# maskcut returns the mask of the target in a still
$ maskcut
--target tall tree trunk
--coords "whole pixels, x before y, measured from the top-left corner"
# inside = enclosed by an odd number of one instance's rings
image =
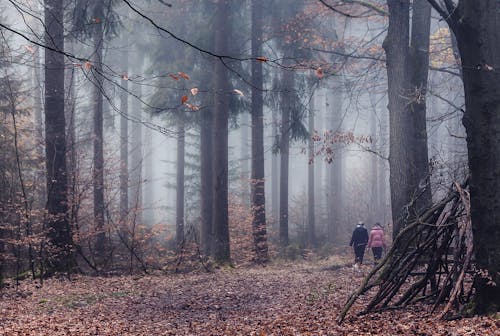
[[[334,145],[334,155],[332,163],[328,167],[330,182],[328,189],[332,203],[327,204],[331,219],[328,221],[329,231],[329,242],[335,243],[341,243],[340,229],[343,222],[343,186],[342,182],[343,178],[343,157],[342,146]],[[333,89],[331,93],[331,100],[327,100],[326,113],[332,116],[330,123],[330,129],[333,133],[338,132],[342,132],[343,113],[342,108],[343,100],[344,76],[333,78]]]
[[[129,136],[131,149],[130,152],[130,159],[129,172],[131,189],[129,206],[133,209],[133,219],[134,223],[142,223],[142,196],[143,157],[142,120],[143,122],[142,105],[140,99],[142,99],[142,87],[139,83],[138,84],[133,85],[133,92],[135,96],[132,101],[130,114],[132,115],[134,121],[131,126],[131,131]],[[138,73],[142,73],[143,61],[137,54],[134,60],[134,64]]]
[[[207,256],[211,254],[212,239],[213,201],[213,157],[213,149],[212,126],[213,112],[209,107],[201,116],[200,138],[201,140],[200,152],[201,168],[201,188],[200,192],[201,196],[201,250],[204,255]]]
[[[41,209],[45,206],[47,193],[45,187],[46,183],[45,178],[45,171],[42,167],[45,161],[44,147],[43,143],[44,139],[43,101],[42,97],[43,83],[41,68],[41,61],[40,48],[37,47],[33,56],[34,57],[33,68],[33,109],[34,121],[36,136],[36,142],[35,140],[37,160],[40,164],[40,169],[37,169],[35,180],[36,180],[35,187],[36,188],[35,195],[35,203],[37,208]]]
[[[153,225],[155,221],[154,216],[154,211],[153,207],[155,194],[154,193],[154,187],[153,180],[154,182],[153,165],[154,150],[153,147],[153,133],[151,127],[145,127],[144,132],[144,150],[145,154],[144,161],[144,202],[143,202],[145,210],[144,213],[144,220],[145,224],[149,225]],[[153,122],[151,113],[146,116],[149,123]]]
[[[413,180],[416,185],[412,186],[415,191],[423,192],[416,201],[416,211],[417,213],[426,208],[432,203],[432,196],[430,184],[428,157],[427,130],[426,117],[426,98],[428,82],[429,56],[431,13],[431,5],[426,1],[414,1],[413,6],[410,52],[410,78],[411,82],[410,93],[410,110],[413,116],[414,134],[415,135],[413,148],[414,160],[415,165],[414,170],[415,175]]]
[[[279,222],[279,159],[280,153],[271,153],[271,206],[272,224],[274,225]],[[272,111],[272,141],[276,141],[278,134],[278,119],[277,115],[278,113],[274,108]]]
[[[498,70],[500,66],[500,2],[493,0],[474,1],[461,0],[457,8],[449,12],[442,14],[450,25],[456,36],[461,57],[466,109],[463,120],[467,135],[467,142],[470,178],[471,213],[476,264],[481,271],[476,277],[474,285],[476,289],[474,311],[479,314],[498,312],[500,307],[500,151],[500,74]]]
[[[281,103],[280,105],[282,118],[281,122],[280,147],[280,193],[279,232],[280,244],[283,248],[289,244],[288,211],[289,172],[289,157],[290,135],[290,129],[291,123],[290,118],[292,106],[294,98],[294,72],[290,70],[285,69],[283,75],[283,91],[281,95]],[[285,54],[284,59],[288,59],[289,55]]]
[[[183,115],[177,115],[177,160],[176,189],[176,239],[177,247],[180,251],[184,243],[184,222],[185,218],[184,209],[185,200],[184,199],[185,190],[184,185],[185,181],[184,177],[185,155],[185,123]]]
[[[412,116],[406,98],[409,92],[409,74],[408,70],[409,40],[409,0],[388,0],[389,16],[389,26],[387,35],[383,44],[386,54],[388,85],[388,105],[390,120],[390,176],[391,198],[393,225],[393,238],[397,235],[402,228],[408,215],[405,209],[412,198],[411,181],[412,157],[411,153],[413,134]]]
[[[263,99],[263,78],[262,63],[254,60],[252,63],[252,86],[251,119],[252,153],[251,168],[251,191],[253,223],[253,232],[256,257],[257,262],[263,263],[269,260],[268,254],[265,201],[264,138]],[[252,34],[251,38],[252,46],[252,55],[254,58],[262,55],[262,40],[263,36],[262,31],[263,6],[262,1],[256,0],[252,0]]]
[[[213,195],[213,248],[212,252],[215,260],[220,263],[229,262],[230,258],[229,230],[228,207],[228,126],[230,90],[229,75],[225,65],[219,60],[215,65],[215,103],[213,135],[214,160],[213,171],[214,176]],[[229,31],[230,3],[228,0],[223,0],[216,3],[215,26],[215,53],[222,55],[226,55],[228,48],[228,35]]]
[[[76,92],[75,88],[76,78],[75,80],[76,72],[70,61],[68,62],[65,74],[65,89],[66,95],[65,104],[65,108],[67,136],[67,145],[68,149],[67,158],[67,171],[69,187],[68,192],[69,210],[68,219],[72,227],[76,227],[78,201],[77,178],[77,160],[76,137],[76,125],[75,121],[76,115]],[[74,49],[72,41],[68,39],[66,45],[66,50],[73,55]]]
[[[380,185],[379,176],[379,156],[370,153],[370,176],[369,180],[370,186],[370,198],[369,205],[370,209],[368,214],[369,218],[368,223],[373,224],[381,221],[380,215],[382,210],[379,205],[380,192],[379,189]],[[377,115],[376,96],[370,94],[370,103],[371,107],[370,112],[370,135],[373,139],[377,139]],[[378,150],[377,143],[381,143],[378,141],[372,143],[371,149],[376,153]]]
[[[103,51],[103,29],[101,24],[96,24],[93,39],[95,56],[93,74],[94,75],[93,96],[94,105],[93,110],[94,139],[93,152],[93,180],[94,212],[94,219],[97,235],[95,249],[98,258],[104,260],[106,247],[106,238],[104,224],[105,217],[104,182],[104,164],[103,141],[103,79],[102,75],[103,67],[102,61]]]
[[[128,81],[126,76],[128,76],[128,52],[126,49],[122,55],[122,66],[123,72],[121,81],[122,91],[120,94],[120,112],[121,110],[120,119],[120,223],[124,226],[129,210],[129,201],[128,197],[129,183],[128,146],[129,141],[128,120]],[[125,39],[126,42],[129,39]]]
[[[315,205],[314,170],[314,164],[316,160],[315,156],[314,145],[314,140],[312,137],[315,131],[314,120],[315,115],[314,108],[314,95],[311,99],[309,106],[308,120],[308,124],[309,132],[310,136],[308,140],[308,154],[309,158],[308,171],[308,218],[307,222],[308,242],[309,247],[313,248],[316,244],[315,221]]]
[[[241,194],[241,198],[244,205],[250,204],[250,198],[251,188],[249,184],[250,180],[251,172],[251,159],[249,155],[250,150],[249,141],[250,116],[246,112],[240,113],[240,134],[241,138],[240,159],[240,172]]]
[[[72,249],[72,234],[67,217],[68,207],[67,189],[65,115],[64,110],[64,57],[59,51],[64,51],[63,6],[63,0],[46,0],[44,4],[45,10],[45,43],[56,51],[45,49],[45,127],[47,183],[47,225],[49,230],[48,234],[50,241],[49,251],[50,255],[49,262],[52,271],[69,271],[73,264]]]

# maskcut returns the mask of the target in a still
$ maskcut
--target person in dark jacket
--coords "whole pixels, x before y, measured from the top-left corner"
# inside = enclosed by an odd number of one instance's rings
[[[355,256],[355,264],[362,264],[366,246],[368,242],[369,238],[367,229],[364,227],[364,223],[360,221],[357,225],[352,234],[352,237],[350,242],[350,246],[352,246],[354,250]]]

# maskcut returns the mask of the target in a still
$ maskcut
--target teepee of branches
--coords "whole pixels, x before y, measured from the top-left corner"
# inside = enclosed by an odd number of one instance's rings
[[[470,280],[469,274],[472,269],[472,253],[473,249],[468,182],[461,184],[454,183],[447,194],[441,201],[422,211],[420,215],[403,229],[395,239],[391,248],[379,264],[371,270],[361,285],[349,298],[338,318],[340,324],[358,297],[366,293],[373,288],[377,288],[376,293],[365,308],[360,314],[403,307],[411,303],[423,300],[430,300],[433,304],[433,311],[441,304],[446,303],[439,316],[443,318],[451,311],[452,307],[458,308],[471,297],[472,286],[467,286],[466,282]]]

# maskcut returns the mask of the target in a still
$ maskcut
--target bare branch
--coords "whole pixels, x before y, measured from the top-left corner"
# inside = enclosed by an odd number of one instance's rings
[[[383,16],[387,16],[389,15],[387,11],[384,9],[378,6],[377,5],[365,0],[345,0],[342,2],[356,4],[367,8]]]
[[[339,10],[333,6],[327,3],[323,0],[317,0],[321,3],[326,7],[333,11],[334,12],[347,17],[350,18],[362,18],[366,16],[360,16],[352,15],[350,14]]]

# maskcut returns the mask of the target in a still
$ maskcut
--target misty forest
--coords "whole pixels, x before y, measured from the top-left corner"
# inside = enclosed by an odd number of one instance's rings
[[[0,335],[499,335],[500,317],[500,0],[0,0]]]

